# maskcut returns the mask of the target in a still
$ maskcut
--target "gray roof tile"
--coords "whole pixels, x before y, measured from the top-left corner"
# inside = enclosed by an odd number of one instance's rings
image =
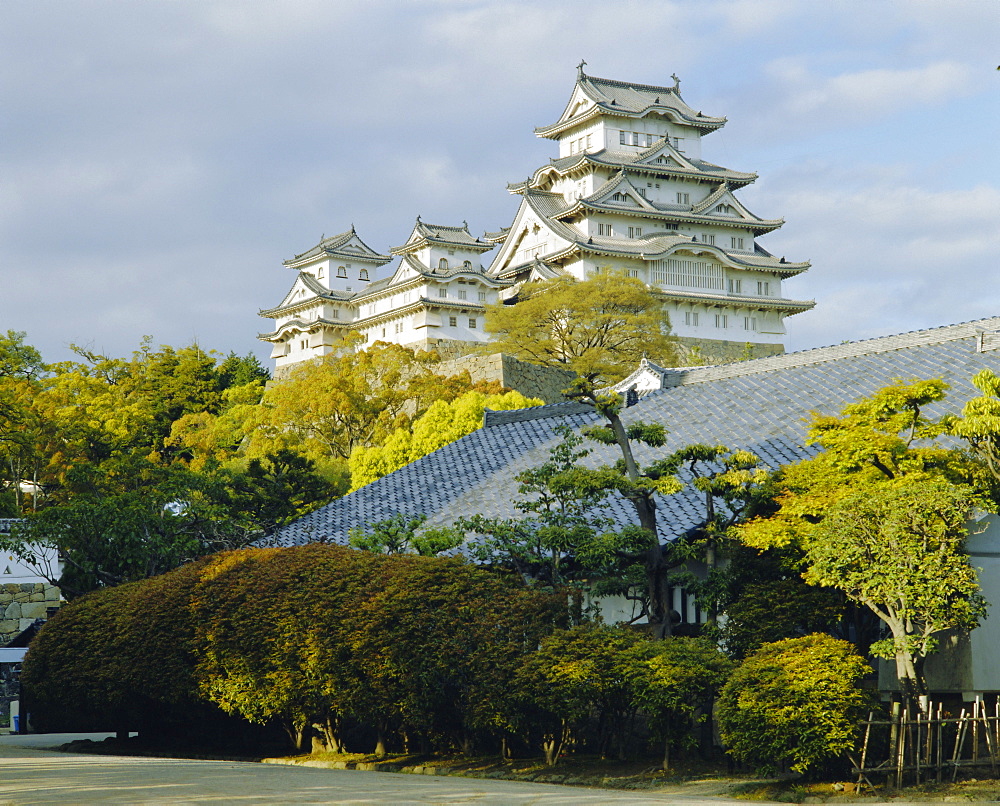
[[[752,451],[772,467],[814,455],[818,448],[804,446],[810,411],[835,414],[846,404],[898,380],[941,377],[953,387],[946,401],[928,408],[931,417],[957,410],[977,393],[969,379],[984,367],[1000,373],[1000,350],[977,351],[978,334],[1000,330],[999,317],[990,319],[726,365],[663,371],[667,386],[642,397],[637,405],[625,411],[622,418],[662,422],[671,430],[664,448],[640,450],[644,463],[696,441]],[[287,526],[273,538],[276,544],[289,545],[316,540],[344,542],[349,527],[382,520],[396,513],[427,515],[429,525],[447,524],[462,515],[516,516],[512,503],[518,499],[516,473],[542,462],[559,438],[554,429],[564,424],[576,429],[600,419],[576,404],[556,404],[517,412],[490,412],[483,428]],[[671,539],[698,524],[702,515],[700,496],[689,490],[661,501],[661,537]],[[633,511],[621,498],[609,498],[605,513],[621,524],[633,522]],[[592,442],[592,453],[583,461],[590,466],[615,461],[614,449]]]

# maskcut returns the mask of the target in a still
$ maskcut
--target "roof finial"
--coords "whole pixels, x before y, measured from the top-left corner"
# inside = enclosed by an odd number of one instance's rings
[[[673,90],[679,94],[680,81],[679,77],[675,73],[670,76],[674,81]]]
[[[356,234],[355,225],[352,221],[351,228],[351,232],[355,234]]]
[[[467,232],[468,230],[468,225],[467,220],[463,220],[463,227]]]
[[[419,223],[421,223],[421,216],[418,214],[416,218],[416,222]]]
[[[578,73],[578,78],[582,78],[584,75],[583,67],[587,65],[587,63],[585,60],[581,60],[581,61],[577,67]]]

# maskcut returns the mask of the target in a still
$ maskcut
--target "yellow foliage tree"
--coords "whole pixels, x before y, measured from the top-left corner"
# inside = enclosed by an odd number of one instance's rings
[[[401,428],[394,431],[381,446],[355,448],[350,457],[352,491],[372,482],[476,430],[482,426],[485,409],[500,410],[511,410],[543,405],[543,400],[528,398],[516,391],[499,394],[487,394],[477,391],[470,391],[449,402],[438,400],[430,406],[424,415],[416,419],[410,428]]]

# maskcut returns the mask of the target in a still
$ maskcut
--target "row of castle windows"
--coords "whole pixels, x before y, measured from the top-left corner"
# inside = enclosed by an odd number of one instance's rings
[[[714,316],[714,327],[721,329],[725,329],[730,327],[730,314],[715,313]],[[750,332],[757,332],[758,328],[758,322],[756,317],[748,316],[743,316],[743,329]],[[700,316],[699,312],[691,311],[685,312],[685,326],[700,326]]]
[[[339,278],[347,278],[348,276],[346,266],[338,266],[336,276]],[[369,274],[368,270],[363,268],[359,270],[358,279],[362,281],[369,281]],[[325,279],[325,267],[319,267],[317,273],[318,279]]]
[[[660,135],[623,130],[619,132],[619,143],[622,145],[628,145],[645,147],[649,147],[662,138]],[[667,136],[667,138],[676,150],[682,151],[681,146],[683,142],[683,138]],[[659,161],[666,162],[662,157]]]
[[[746,250],[746,238],[737,236],[730,236],[730,248],[740,250]],[[612,223],[606,223],[598,222],[598,235],[603,236],[614,236],[614,229]],[[631,225],[627,227],[628,237],[633,239],[643,236],[643,227]],[[701,242],[710,245],[716,245],[716,235],[711,233],[703,233],[701,236]],[[678,229],[678,224],[669,222],[662,225],[666,230],[674,230]]]
[[[438,268],[445,270],[449,268],[449,261],[445,258],[441,258],[438,263]],[[462,268],[468,270],[472,270],[473,266],[470,260],[466,260],[462,262]]]

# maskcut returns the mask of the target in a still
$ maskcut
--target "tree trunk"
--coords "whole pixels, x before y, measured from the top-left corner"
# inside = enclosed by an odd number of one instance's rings
[[[380,724],[377,730],[377,739],[374,754],[377,758],[383,758],[387,755],[386,744],[386,731],[384,725]]]
[[[929,701],[927,684],[923,672],[923,658],[916,659],[911,652],[904,650],[897,650],[895,658],[897,677],[904,700],[915,704],[923,713],[927,713],[929,708]]]

